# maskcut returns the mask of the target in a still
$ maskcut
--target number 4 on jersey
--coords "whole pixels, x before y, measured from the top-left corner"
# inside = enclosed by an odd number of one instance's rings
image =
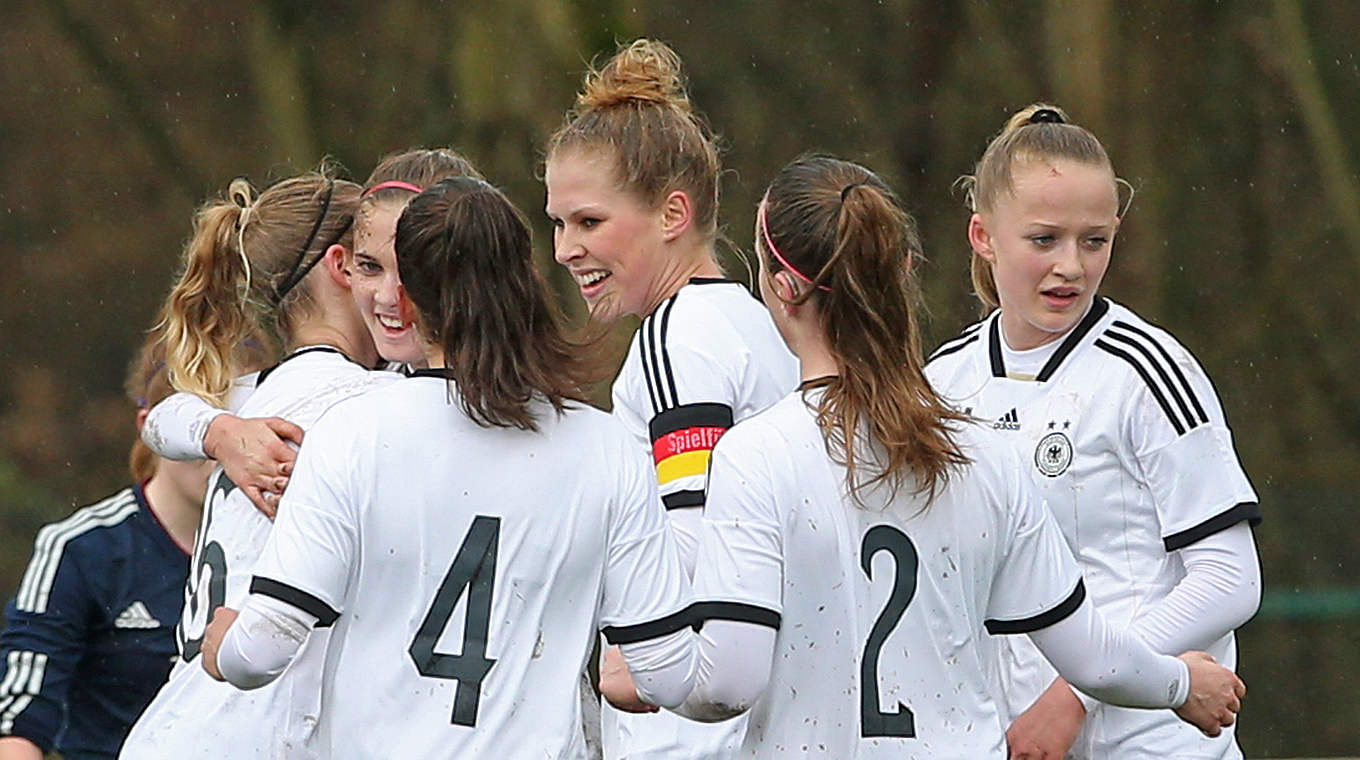
[[[481,683],[495,662],[486,655],[499,535],[500,518],[477,515],[436,593],[435,597],[408,651],[421,676],[458,680],[450,723],[457,725],[474,726],[477,718]],[[458,654],[435,653],[434,647],[447,626],[454,609],[465,588],[468,594],[463,631],[462,651]]]

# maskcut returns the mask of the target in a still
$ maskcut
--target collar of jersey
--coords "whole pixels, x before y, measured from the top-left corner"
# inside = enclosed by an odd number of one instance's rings
[[[343,358],[355,364],[359,364],[339,349],[328,345],[316,345],[302,347],[297,349],[285,357],[278,363],[261,371],[256,381],[256,388],[266,380],[268,376],[285,363],[306,354],[321,352],[338,354]]]
[[[1045,364],[1034,379],[1038,382],[1044,382],[1050,379],[1064,361],[1091,330],[1109,311],[1109,301],[1103,297],[1095,296],[1091,307],[1082,319],[1064,338],[1058,348]],[[1001,347],[1000,321],[1001,311],[997,311],[989,327],[989,338],[988,347],[992,376],[1002,378],[1008,377]]]

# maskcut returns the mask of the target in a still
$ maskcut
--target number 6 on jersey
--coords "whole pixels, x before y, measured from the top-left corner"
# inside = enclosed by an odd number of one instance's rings
[[[435,597],[407,651],[421,676],[458,680],[450,723],[473,727],[476,723],[481,683],[496,661],[485,657],[486,653],[499,536],[500,518],[477,515],[436,593]],[[445,629],[464,588],[468,590],[461,654],[435,653],[434,647]]]

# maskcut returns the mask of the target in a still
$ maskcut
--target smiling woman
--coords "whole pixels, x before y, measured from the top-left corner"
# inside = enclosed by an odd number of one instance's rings
[[[614,412],[653,459],[663,501],[687,562],[691,568],[704,499],[710,451],[720,436],[735,423],[764,409],[797,385],[797,367],[766,312],[743,285],[722,278],[716,255],[719,160],[713,137],[690,104],[678,55],[662,42],[639,40],[622,47],[599,72],[592,71],[565,122],[549,142],[545,175],[548,215],[554,223],[555,259],[570,271],[594,319],[609,322],[629,314],[643,318],[612,391]],[[744,729],[744,718],[710,726],[688,723],[674,715],[630,715],[606,709],[602,734],[606,757],[723,758],[736,752]]]

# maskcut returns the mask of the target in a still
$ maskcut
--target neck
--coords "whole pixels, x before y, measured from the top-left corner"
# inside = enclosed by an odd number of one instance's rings
[[[694,277],[722,277],[722,271],[718,264],[712,247],[708,245],[701,245],[696,247],[687,255],[667,257],[652,285],[651,293],[645,305],[644,315],[650,314],[663,302],[674,295]]]
[[[326,345],[338,349],[351,359],[367,367],[376,366],[379,358],[371,342],[356,338],[351,331],[341,329],[333,325],[317,321],[306,321],[291,331],[288,350],[311,345]]]
[[[177,485],[170,470],[176,467],[202,469],[202,462],[179,462],[159,459],[156,474],[146,483],[143,489],[148,506],[175,543],[187,554],[192,553],[195,536],[201,516],[203,493],[187,493]],[[193,482],[202,484],[201,476]]]

